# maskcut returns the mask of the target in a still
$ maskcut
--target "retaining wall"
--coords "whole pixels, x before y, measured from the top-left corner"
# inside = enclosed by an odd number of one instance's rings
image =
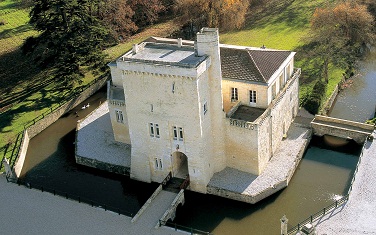
[[[130,171],[130,167],[121,166],[99,161],[99,160],[82,157],[76,154],[75,158],[77,164],[83,165],[94,168],[106,171],[123,175],[128,175],[129,177]]]
[[[105,85],[108,77],[107,76],[100,79],[95,83],[87,88],[76,97],[69,100],[64,104],[58,108],[54,111],[44,116],[44,118],[36,122],[32,125],[24,130],[24,132],[20,148],[16,157],[17,161],[14,168],[14,175],[18,178],[24,174],[25,172],[22,171],[30,139],[34,137],[38,134],[44,130],[53,123],[66,113],[98,91],[99,89]]]
[[[53,112],[47,115],[42,119],[38,121],[33,125],[27,128],[30,140],[32,138],[41,132],[57,120],[63,115],[91,96],[101,88],[105,85],[108,77],[106,76],[97,81],[97,82],[86,89],[82,92],[75,98],[71,99],[64,104]]]

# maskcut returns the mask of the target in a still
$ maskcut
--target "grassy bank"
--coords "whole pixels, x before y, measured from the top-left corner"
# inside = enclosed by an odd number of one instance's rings
[[[0,136],[0,150],[9,143],[14,143],[17,135],[29,123],[35,118],[63,102],[71,93],[81,89],[84,86],[103,74],[95,76],[88,70],[82,83],[73,85],[75,87],[67,87],[59,82],[59,78],[53,77],[54,71],[48,69],[42,70],[37,67],[34,62],[22,54],[20,47],[25,39],[29,36],[38,35],[28,23],[30,8],[22,6],[21,2],[12,0],[5,0],[0,2],[0,22],[4,23],[0,28]],[[132,37],[126,42],[105,50],[108,54],[107,61],[113,60],[131,48],[132,44],[137,43],[151,36],[166,36],[178,29],[173,21],[168,21],[163,23],[157,24],[145,29]]]
[[[329,1],[321,0],[314,1],[300,0],[268,0],[269,6],[265,6],[252,9],[247,18],[245,27],[243,29],[226,33],[222,33],[220,36],[221,43],[249,46],[260,47],[264,45],[268,48],[297,51],[296,62],[295,66],[302,68],[302,75],[300,81],[300,98],[306,97],[311,92],[316,80],[320,76],[319,71],[315,71],[312,65],[310,58],[302,58],[301,54],[306,54],[303,48],[304,42],[303,38],[307,35],[310,25],[310,19],[317,7],[323,7]],[[325,95],[325,99],[329,97],[335,87],[341,79],[344,71],[335,67],[331,67],[329,73],[329,83]]]

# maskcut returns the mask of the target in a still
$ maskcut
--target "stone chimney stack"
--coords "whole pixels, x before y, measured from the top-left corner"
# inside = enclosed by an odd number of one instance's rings
[[[218,51],[219,41],[219,36],[218,29],[216,28],[202,28],[197,34],[197,45],[196,47],[198,56],[202,56],[206,54],[208,55],[212,55],[214,51]]]
[[[133,44],[132,49],[132,54],[137,54],[138,50],[138,45],[137,44]]]

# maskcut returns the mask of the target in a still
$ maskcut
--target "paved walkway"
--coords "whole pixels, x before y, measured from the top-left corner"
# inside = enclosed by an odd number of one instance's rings
[[[77,133],[77,142],[76,144],[77,150],[76,154],[81,157],[107,163],[111,165],[127,167],[130,168],[131,162],[131,146],[126,144],[115,141],[112,128],[108,106],[108,101],[105,101],[103,104],[86,117],[79,122]]]
[[[48,193],[26,188],[12,183],[7,183],[4,175],[0,175],[0,234],[7,234],[27,235],[34,234],[43,235],[58,234],[67,235],[65,234],[90,235],[98,234],[115,235],[123,234],[132,235],[171,235],[186,234],[167,227],[154,228],[156,222],[148,223],[148,216],[154,221],[160,215],[161,211],[152,207],[148,208],[142,216],[135,223],[131,223],[131,218],[101,209],[93,207],[73,201]],[[168,193],[160,199],[156,198],[156,204],[160,205],[168,204],[173,195],[168,194],[169,192],[164,193]],[[170,199],[164,201],[166,197]]]
[[[359,167],[352,186],[352,190],[350,194],[348,202],[314,223],[314,224],[319,235],[332,235],[336,234],[347,235],[372,234],[376,234],[376,139],[371,142],[367,142],[365,146]]]

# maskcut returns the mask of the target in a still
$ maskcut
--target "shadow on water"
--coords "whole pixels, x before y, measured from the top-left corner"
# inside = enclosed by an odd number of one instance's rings
[[[144,183],[132,180],[127,176],[114,174],[76,164],[74,155],[75,127],[78,118],[76,118],[73,110],[30,141],[29,149],[26,158],[25,167],[30,168],[22,179],[28,182],[58,191],[65,192],[71,195],[79,196],[105,205],[127,211],[135,214],[154,191],[158,185]],[[102,94],[102,99],[90,99],[91,110],[86,110],[87,113],[94,109],[105,96]],[[78,112],[83,114],[82,110]]]
[[[319,143],[324,140],[319,138],[311,143],[287,188],[253,205],[226,199],[211,195],[207,195],[191,192],[186,192],[186,200],[185,205],[178,209],[175,221],[176,223],[192,227],[211,232],[217,235],[224,234],[263,234],[267,235],[280,233],[280,219],[285,214],[289,220],[289,226],[294,226],[302,220],[315,213],[334,202],[335,199],[347,193],[358,159],[358,155],[353,155],[360,152],[360,146],[356,145],[351,146],[357,149],[349,154],[318,147],[315,142]]]

